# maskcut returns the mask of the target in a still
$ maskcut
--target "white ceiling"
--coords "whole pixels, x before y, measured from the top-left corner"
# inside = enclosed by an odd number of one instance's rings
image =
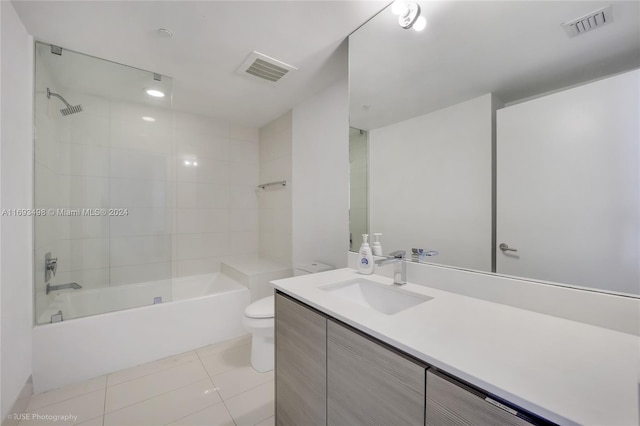
[[[390,10],[384,10],[353,34],[349,42],[350,90],[351,103],[350,118],[352,127],[369,130],[430,112],[491,92],[496,94],[503,102],[508,103],[602,77],[614,73],[640,67],[640,2],[636,1],[419,1],[428,22],[427,28],[422,32],[401,29]],[[572,39],[567,36],[561,24],[601,8],[612,4],[613,22]]]
[[[259,127],[276,118],[300,102],[343,76],[347,65],[345,38],[353,31],[386,5],[387,1],[34,1],[13,0],[16,9],[27,29],[36,39],[72,50],[173,77],[173,105],[175,109],[203,114],[242,125]],[[250,53],[255,50],[299,68],[276,85],[236,74],[237,70]],[[172,38],[163,38],[156,33],[158,28],[167,28],[175,34]]]

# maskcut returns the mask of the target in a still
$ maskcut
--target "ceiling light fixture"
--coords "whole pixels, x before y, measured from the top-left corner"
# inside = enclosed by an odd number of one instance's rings
[[[413,28],[417,31],[425,30],[427,22],[425,17],[421,16],[421,9],[417,2],[408,2],[406,3],[402,0],[395,0],[391,6],[391,11],[393,14],[398,16],[398,22],[401,27],[405,29]]]
[[[169,38],[173,36],[173,34],[170,30],[163,28],[161,28],[157,30],[157,34],[162,37]]]
[[[153,97],[161,98],[165,96],[165,95],[162,91],[155,89],[147,89],[146,92],[149,95]]]
[[[144,116],[143,115],[142,120],[149,122],[155,122],[156,120],[155,118],[148,116]]]

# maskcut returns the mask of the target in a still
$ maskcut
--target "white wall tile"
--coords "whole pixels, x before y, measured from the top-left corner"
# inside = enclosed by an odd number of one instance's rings
[[[163,153],[168,156],[171,152],[171,143],[170,122],[160,122],[162,121],[151,122],[143,121],[141,116],[134,120],[112,120],[111,127],[111,146],[116,147],[120,147],[139,150],[147,152],[152,152]]]
[[[292,168],[291,157],[289,154],[288,156],[284,156],[274,159],[262,161],[260,164],[259,179],[262,182],[267,182],[285,180],[291,180],[291,174]]]
[[[172,266],[171,262],[163,262],[159,263],[140,264],[125,266],[111,267],[109,271],[111,275],[111,285],[114,286],[132,284],[168,279],[172,277]]]
[[[156,236],[113,237],[112,236],[110,247],[111,266],[123,266],[137,264],[171,262],[171,246],[172,240],[171,236],[165,235],[158,235]]]
[[[163,180],[140,179],[120,178],[110,178],[110,196],[111,206],[115,208],[156,207],[169,207],[171,204],[171,189],[170,182]]]
[[[230,166],[228,161],[226,161],[204,158],[206,159],[198,159],[198,165],[194,166],[185,164],[183,159],[177,159],[175,164],[177,172],[177,177],[178,181],[183,182],[189,181],[191,182],[214,183],[226,185],[230,182],[229,171],[230,173]]]
[[[135,178],[161,180],[167,180],[170,176],[170,159],[167,155],[120,148],[112,148],[110,159],[110,176],[114,177]]]
[[[247,254],[258,254],[259,250],[258,244],[259,236],[257,232],[231,232],[231,247],[230,251],[232,255]]]
[[[249,142],[237,140],[232,140],[230,144],[230,154],[229,159],[232,161],[250,163],[255,164],[257,169],[257,165],[259,161],[258,156],[258,143],[254,142]]]
[[[120,216],[113,216],[109,218],[109,222],[110,236],[115,237],[146,235],[167,235],[171,234],[171,222],[172,210],[164,208],[127,208],[128,215]]]
[[[256,188],[253,186],[231,186],[230,198],[230,202],[229,207],[233,209],[255,209],[259,207],[258,202],[258,197],[256,193]]]
[[[182,182],[178,182],[177,187],[177,194],[178,200],[177,204],[179,208],[202,208],[206,209],[223,208],[228,208],[230,205],[230,187],[227,185],[222,185],[214,183]]]
[[[70,132],[70,136],[69,141],[74,144],[110,146],[110,121],[108,117],[92,114],[84,110],[82,114],[74,114],[65,118],[69,120]]]
[[[178,159],[201,159],[205,158],[221,160],[228,160],[230,156],[230,140],[221,136],[195,132],[180,132],[176,134],[176,155]]]
[[[109,148],[104,146],[94,145],[68,144],[61,143],[57,145],[59,151],[58,158],[57,171],[62,174],[88,176],[97,176],[104,177],[109,176]]]
[[[178,268],[177,272],[178,276],[186,276],[210,273],[219,272],[220,270],[221,257],[207,257],[209,258],[191,259],[181,260],[176,263]]]
[[[228,209],[180,209],[177,211],[178,217],[178,228],[177,232],[180,234],[185,234],[207,232],[223,232],[229,230],[229,223],[230,213]]]
[[[235,162],[230,162],[230,182],[234,185],[242,185],[251,186],[255,188],[258,184],[258,168],[257,164],[253,163]]]
[[[69,259],[70,263],[69,270],[97,269],[109,267],[109,238],[92,238],[90,239],[76,239],[70,240],[69,247]]]
[[[255,232],[259,230],[258,220],[260,215],[258,209],[234,209],[229,211],[229,220],[228,229],[232,231],[251,231]]]
[[[109,179],[102,177],[76,176],[69,176],[65,178],[63,176],[60,181],[61,187],[57,192],[58,194],[64,191],[64,181],[68,182],[69,197],[67,206],[73,208],[90,208],[109,207]]]
[[[178,260],[195,259],[199,258],[218,257],[225,255],[230,245],[230,238],[228,233],[201,233],[199,234],[183,234],[177,236]]]
[[[237,140],[249,142],[258,143],[259,139],[259,129],[246,127],[238,126],[231,125],[229,129],[229,138],[233,140]]]

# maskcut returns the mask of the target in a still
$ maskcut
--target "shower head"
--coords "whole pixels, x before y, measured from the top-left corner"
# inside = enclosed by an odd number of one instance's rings
[[[77,105],[73,106],[68,103],[61,95],[51,92],[49,88],[47,88],[47,98],[50,99],[52,95],[60,99],[66,106],[67,107],[60,110],[60,111],[63,116],[72,115],[70,114],[78,113],[83,111],[82,105]]]

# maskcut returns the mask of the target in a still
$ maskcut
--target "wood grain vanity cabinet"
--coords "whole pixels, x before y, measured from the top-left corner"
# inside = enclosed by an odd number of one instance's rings
[[[356,425],[424,425],[425,381],[425,365],[420,364],[397,352],[378,343],[363,335],[332,320],[328,320],[327,333],[327,424],[333,426]]]
[[[499,401],[489,402],[483,393],[355,329],[329,317],[277,291],[275,299],[276,387],[276,424],[280,426],[355,426],[370,425],[485,426],[504,425],[521,426],[533,424],[551,425],[544,420],[527,414],[518,413],[508,406],[499,407]]]
[[[324,316],[278,292],[275,298],[275,333],[276,351],[275,366],[276,388],[276,424],[283,426],[326,425],[326,335],[327,320]]]
[[[487,401],[485,395],[438,372],[428,369],[426,383],[426,418],[425,425],[430,426],[440,426],[444,425],[457,426],[493,426],[497,425],[512,426],[522,426],[534,424],[547,424],[542,421],[533,423],[516,415],[517,411],[509,407],[500,408],[496,405]]]

